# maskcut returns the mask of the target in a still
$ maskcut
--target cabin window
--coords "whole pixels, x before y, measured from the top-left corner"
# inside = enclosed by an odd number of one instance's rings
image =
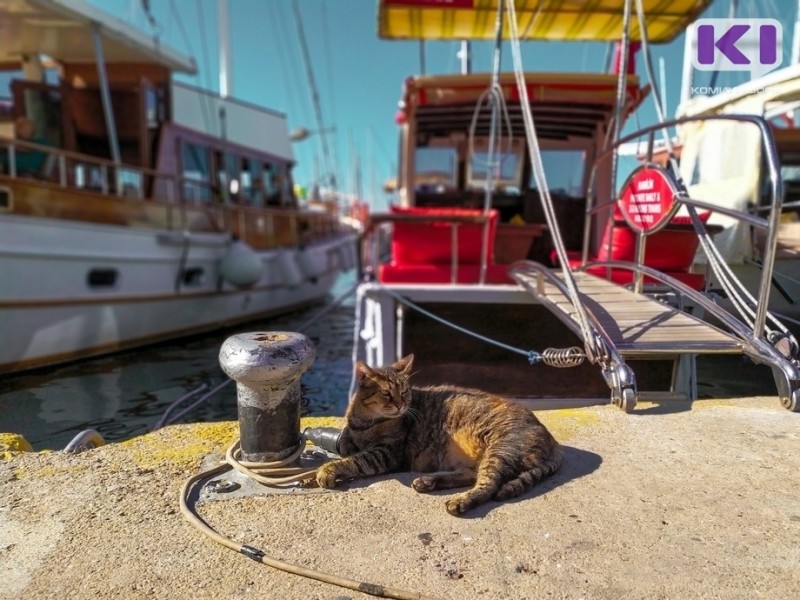
[[[417,192],[426,193],[442,193],[457,189],[458,183],[458,156],[456,147],[417,147],[414,156],[414,169]]]
[[[484,189],[488,177],[491,172],[493,186],[510,194],[519,194],[521,186],[523,158],[523,151],[521,140],[512,140],[510,146],[507,140],[501,141],[497,147],[493,149],[490,161],[489,144],[488,139],[475,139],[474,148],[467,169],[467,186],[471,188]]]
[[[104,179],[105,175],[105,171],[100,166],[87,163],[76,163],[74,169],[75,186],[79,188],[83,188],[95,190],[103,190],[107,187]]]
[[[182,189],[184,199],[197,202],[207,202],[211,200],[210,176],[209,153],[206,148],[196,144],[184,143],[182,155],[183,178]]]
[[[225,158],[225,166],[228,195],[229,202],[238,202],[240,197],[241,179],[241,167],[242,159],[238,156],[230,153],[226,153]]]
[[[121,168],[117,171],[118,183],[123,197],[132,198],[143,198],[142,187],[142,174],[139,172],[131,169]]]
[[[263,206],[263,179],[264,175],[261,163],[252,159],[246,159],[243,164],[243,169],[241,175],[242,198],[245,203],[252,206]]]
[[[541,151],[541,156],[548,188],[553,193],[578,199],[585,197],[584,186],[586,151],[574,149],[546,149]],[[531,189],[539,189],[531,172],[529,185]]]
[[[2,187],[0,190],[0,210],[10,210],[11,206],[11,192],[8,188]]]
[[[268,164],[264,164],[264,179],[267,201],[267,205],[272,206],[283,206],[286,204],[287,192],[287,181],[284,165]]]

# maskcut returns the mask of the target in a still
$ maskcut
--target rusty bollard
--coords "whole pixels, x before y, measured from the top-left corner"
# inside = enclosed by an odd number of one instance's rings
[[[237,383],[238,413],[242,459],[249,462],[266,462],[280,460],[291,454],[296,449],[300,435],[300,377],[310,367],[315,357],[315,348],[308,338],[301,334],[292,332],[256,332],[235,335],[228,338],[221,347],[219,355],[220,364],[225,373]]]

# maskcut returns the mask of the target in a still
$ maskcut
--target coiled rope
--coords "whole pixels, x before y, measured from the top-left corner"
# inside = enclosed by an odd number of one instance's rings
[[[288,456],[280,460],[267,462],[253,462],[241,460],[240,440],[236,440],[227,448],[224,463],[199,473],[187,479],[181,488],[179,502],[181,512],[190,524],[216,542],[265,565],[293,574],[379,597],[403,600],[435,600],[431,597],[418,593],[345,578],[279,560],[267,555],[261,550],[245,544],[240,544],[220,534],[199,516],[189,499],[193,489],[201,482],[229,471],[234,470],[266,486],[279,488],[298,484],[313,478],[318,468],[297,467],[296,463],[304,451],[306,439],[301,436],[299,443]],[[358,284],[354,285],[297,329],[305,331],[339,305],[354,292]],[[233,380],[228,379],[201,399],[201,402]],[[170,423],[165,413],[162,425]]]
[[[551,367],[566,368],[578,366],[585,360],[586,354],[582,349],[576,346],[564,349],[548,348],[541,352],[522,349],[488,337],[463,327],[434,314],[392,290],[380,285],[381,290],[396,301],[442,324],[479,340],[526,357],[531,365],[543,363]]]
[[[194,487],[202,481],[234,469],[269,487],[281,487],[298,483],[313,477],[317,469],[309,469],[293,466],[305,448],[305,439],[301,437],[300,442],[290,455],[278,461],[258,463],[240,461],[241,451],[238,439],[227,448],[225,462],[217,466],[199,473],[187,479],[181,488],[179,501],[181,512],[190,524],[216,542],[255,561],[280,570],[300,576],[379,597],[403,600],[436,600],[423,594],[341,577],[276,559],[267,555],[261,550],[249,545],[238,543],[220,534],[197,514],[189,499]]]

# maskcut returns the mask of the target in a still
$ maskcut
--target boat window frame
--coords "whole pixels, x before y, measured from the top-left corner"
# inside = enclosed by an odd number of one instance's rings
[[[180,187],[182,200],[196,204],[208,204],[212,203],[214,197],[213,190],[213,185],[211,177],[212,173],[212,158],[210,148],[206,145],[195,140],[182,137],[178,137],[177,142],[180,146],[179,159],[179,171],[181,183]],[[204,152],[206,161],[205,166],[206,168],[205,177],[201,178],[197,178],[187,175],[185,160],[185,153],[190,146]],[[192,190],[191,194],[187,194],[187,190]]]
[[[592,165],[594,164],[596,147],[593,139],[581,137],[570,137],[566,140],[547,138],[538,139],[540,152],[579,151],[584,151],[583,172],[580,184],[581,194],[577,196],[569,195],[564,196],[577,200],[585,200],[587,196]],[[538,192],[530,164],[530,160],[526,157],[527,167],[524,176],[525,183],[523,190]],[[556,192],[548,178],[548,190],[551,194]],[[549,177],[545,166],[545,178]],[[531,152],[528,147],[525,152]]]
[[[463,140],[450,136],[435,136],[418,139],[413,148],[411,174],[413,178],[415,194],[445,194],[457,191],[461,188],[460,184],[462,177],[462,168]],[[452,170],[448,181],[439,181],[429,184],[419,184],[420,175],[418,159],[421,151],[436,150],[445,151],[452,150]],[[430,187],[420,187],[426,185]]]
[[[526,156],[525,151],[525,142],[520,138],[507,138],[499,140],[494,151],[502,155],[514,156],[516,160],[512,175],[508,177],[499,176],[492,179],[495,191],[500,191],[519,194],[523,188],[522,183]],[[474,138],[471,155],[466,157],[465,164],[465,190],[484,190],[486,182],[485,174],[488,170],[488,165],[483,165],[484,176],[480,178],[475,177],[475,152],[481,152],[488,155],[489,139],[488,135]]]

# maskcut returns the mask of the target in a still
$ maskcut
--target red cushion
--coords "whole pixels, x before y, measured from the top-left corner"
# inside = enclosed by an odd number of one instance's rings
[[[665,228],[648,236],[645,245],[645,265],[664,271],[687,271],[691,266],[699,244],[699,239],[693,229],[670,229],[671,225],[691,226],[691,219],[687,216],[675,216]],[[607,226],[595,260],[601,261],[610,260],[635,262],[637,235],[627,224],[617,222],[611,233],[611,247],[609,252],[608,238],[611,227],[610,222]],[[697,213],[704,224],[710,216],[710,212]]]
[[[378,276],[381,283],[451,283],[451,267],[443,264],[409,265],[383,264],[379,266]],[[486,283],[499,284],[512,284],[516,282],[508,276],[506,266],[500,265],[487,265]],[[462,265],[457,268],[457,284],[479,284],[480,270],[480,265]]]
[[[392,264],[397,265],[440,264],[450,265],[452,261],[451,224],[444,220],[440,222],[424,223],[411,223],[395,222],[393,226],[392,243]],[[483,224],[458,224],[458,264],[480,264],[483,236]],[[413,207],[409,208],[391,207],[390,211],[395,214],[443,216],[482,216],[483,210],[445,207]],[[498,210],[492,209],[489,218],[489,244],[490,252],[487,260],[491,263],[498,217]]]

